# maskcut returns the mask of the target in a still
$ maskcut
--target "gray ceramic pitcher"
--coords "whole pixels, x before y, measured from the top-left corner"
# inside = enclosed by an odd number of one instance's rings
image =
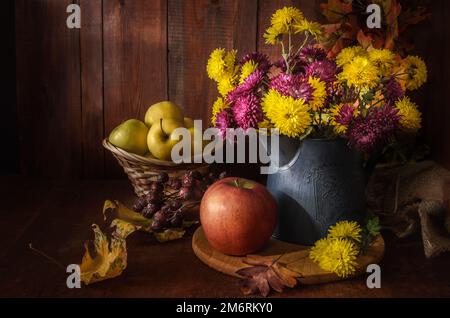
[[[349,148],[344,139],[307,139],[300,141],[280,136],[280,169],[277,173],[268,175],[267,186],[278,202],[279,212],[279,219],[274,235],[277,239],[298,244],[311,245],[319,239],[325,237],[330,226],[341,220],[353,220],[362,222],[365,216],[366,210],[365,190],[366,184],[366,174],[364,170],[362,156],[356,151]]]

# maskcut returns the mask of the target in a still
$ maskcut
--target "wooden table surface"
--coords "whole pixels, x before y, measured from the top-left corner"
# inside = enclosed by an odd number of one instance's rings
[[[28,243],[50,255],[63,264],[80,263],[83,253],[83,242],[92,237],[90,224],[102,221],[101,211],[104,199],[115,199],[129,203],[134,194],[127,180],[113,181],[85,181],[66,183],[9,177],[1,177],[0,188],[0,243],[0,297],[17,297],[242,297],[236,279],[217,272],[209,268],[196,258],[191,248],[191,236],[177,241],[161,244],[145,233],[135,233],[127,240],[128,252],[128,267],[121,276],[79,289],[67,289],[66,282],[67,274],[48,260],[29,250]],[[364,277],[325,285],[302,286],[271,297],[450,297],[450,254],[431,260],[425,259],[419,237],[401,240],[385,233],[386,254],[381,266],[382,285],[380,289],[367,289]]]

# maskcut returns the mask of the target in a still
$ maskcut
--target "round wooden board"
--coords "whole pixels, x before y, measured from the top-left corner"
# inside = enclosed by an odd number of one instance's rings
[[[274,259],[284,254],[281,259],[282,263],[288,264],[287,267],[303,275],[298,281],[303,284],[317,284],[343,280],[335,274],[324,271],[315,263],[310,260],[308,256],[310,247],[283,242],[272,238],[264,250],[258,253],[258,255],[271,257]],[[207,265],[216,270],[229,275],[237,277],[236,271],[242,268],[251,266],[243,262],[244,257],[231,256],[226,255],[212,248],[206,238],[202,227],[199,227],[193,235],[192,244],[194,252],[199,259]],[[358,263],[357,270],[353,277],[360,275],[366,271],[366,267],[370,264],[376,264],[380,262],[383,257],[385,247],[383,237],[378,235],[374,240],[367,252],[363,255],[358,257],[357,261]]]

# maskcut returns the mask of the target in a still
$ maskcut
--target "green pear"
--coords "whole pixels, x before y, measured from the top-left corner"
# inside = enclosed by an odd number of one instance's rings
[[[140,155],[144,155],[148,151],[146,138],[148,133],[148,128],[143,122],[136,119],[129,119],[118,126],[111,132],[108,138],[109,142],[115,146],[120,148],[126,151]]]
[[[183,114],[181,110],[175,103],[168,101],[163,101],[152,105],[149,107],[145,115],[145,124],[150,128],[155,124],[159,124],[160,119],[166,119],[170,118],[182,123],[184,119]]]
[[[177,144],[181,139],[180,137],[176,137],[171,134],[175,129],[180,127],[184,127],[183,120],[179,121],[171,118],[160,119],[160,122],[157,124],[153,124],[150,129],[147,136],[147,142],[148,148],[153,156],[158,159],[167,161],[171,161],[171,153],[173,146]]]

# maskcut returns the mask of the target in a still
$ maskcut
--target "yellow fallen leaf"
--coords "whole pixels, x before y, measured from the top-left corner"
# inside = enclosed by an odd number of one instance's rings
[[[91,225],[95,235],[94,244],[94,254],[92,256],[87,243],[85,243],[85,253],[80,266],[81,280],[84,284],[88,285],[92,283],[119,276],[127,266],[127,254],[125,237],[133,232],[137,229],[136,227],[132,228],[127,225],[123,227],[124,224],[119,221],[114,224],[119,231],[115,236],[114,233],[109,241],[107,237],[96,224]]]
[[[113,218],[122,220],[140,228],[145,231],[149,231],[152,223],[151,219],[146,218],[140,214],[128,208],[119,202],[117,201],[106,200],[104,204],[103,211],[105,221],[109,215],[112,214],[114,215]]]
[[[113,233],[113,236],[123,239],[125,239],[131,234],[136,231],[140,229],[140,227],[127,222],[120,219],[114,219],[111,224],[110,227],[115,229]]]
[[[156,239],[160,242],[165,242],[174,240],[179,239],[183,237],[185,233],[185,230],[177,228],[178,229],[167,229],[161,232],[155,232],[153,233]]]

